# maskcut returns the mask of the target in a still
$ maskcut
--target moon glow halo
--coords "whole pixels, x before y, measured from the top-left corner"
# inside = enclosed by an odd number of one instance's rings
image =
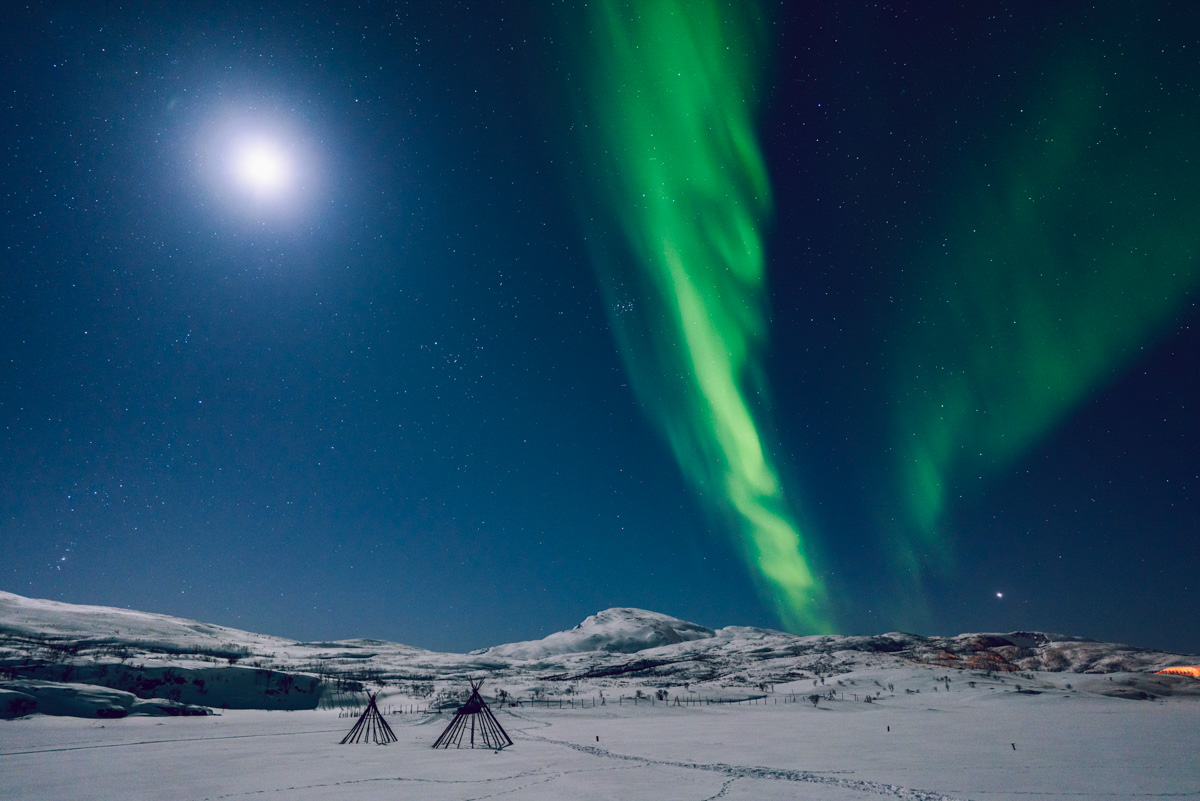
[[[242,187],[259,197],[277,197],[288,188],[292,171],[292,166],[286,152],[273,142],[263,139],[246,141],[238,145],[234,155],[233,165],[235,177]]]

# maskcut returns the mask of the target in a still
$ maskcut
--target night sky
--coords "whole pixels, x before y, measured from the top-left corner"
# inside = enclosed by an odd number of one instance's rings
[[[612,253],[636,274],[616,220],[626,152],[586,138],[627,121],[596,86],[627,92],[639,77],[605,58],[591,19],[572,5],[526,1],[479,3],[34,3],[9,9],[0,37],[0,588],[30,596],[167,613],[298,639],[373,637],[450,651],[548,635],[609,606],[645,607],[708,625],[792,626],[744,553],[719,482],[687,462],[663,428],[688,415],[629,366],[655,378],[628,320],[659,337],[648,299],[598,265],[597,253]],[[868,2],[770,3],[754,48],[762,68],[748,99],[772,199],[760,192],[766,320],[746,391],[760,435],[823,591],[826,627],[844,633],[1044,630],[1200,653],[1200,307],[1200,27],[1191,2]],[[694,220],[699,242],[725,223],[717,204]],[[269,162],[238,161],[261,145]]]

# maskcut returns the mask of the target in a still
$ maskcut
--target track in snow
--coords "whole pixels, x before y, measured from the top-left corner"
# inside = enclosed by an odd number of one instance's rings
[[[843,789],[909,801],[965,801],[941,793],[876,782],[835,777],[827,773],[714,763],[700,763],[653,759],[645,757],[615,753],[596,746],[583,745],[532,734],[523,730],[523,735],[527,738],[565,747],[605,759],[622,760],[648,765],[671,767],[690,770],[703,770],[722,774],[733,779],[748,778],[811,783],[837,787]],[[720,792],[711,798],[718,798],[725,794],[731,782],[727,782]]]

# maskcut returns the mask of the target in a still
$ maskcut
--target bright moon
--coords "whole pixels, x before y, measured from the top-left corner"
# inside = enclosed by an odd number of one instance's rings
[[[260,140],[241,144],[236,151],[234,165],[237,178],[246,188],[259,195],[279,195],[287,186],[291,170],[291,166],[285,152],[275,144],[264,140]]]

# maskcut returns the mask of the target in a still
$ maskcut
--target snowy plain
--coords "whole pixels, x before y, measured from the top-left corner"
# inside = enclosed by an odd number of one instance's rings
[[[606,799],[662,801],[854,799],[965,799],[984,800],[1200,798],[1200,678],[1154,674],[1166,666],[1200,664],[1200,658],[1039,632],[925,637],[909,634],[802,637],[766,629],[705,627],[646,610],[613,608],[539,641],[505,644],[467,654],[446,654],[375,640],[305,643],[139,611],[65,604],[0,593],[0,801],[287,799]],[[484,694],[515,743],[502,751],[431,749],[451,718],[468,679],[486,679]],[[378,704],[399,739],[394,744],[339,745],[369,693],[379,691]]]
[[[885,672],[840,677],[857,685],[883,678],[923,690],[868,704],[848,700],[787,702],[790,688],[781,686],[756,703],[693,706],[612,704],[591,708],[503,708],[496,713],[516,743],[504,751],[431,749],[449,715],[393,714],[387,717],[399,740],[391,745],[338,745],[354,721],[335,710],[294,711],[234,710],[202,718],[133,717],[104,721],[39,715],[0,723],[0,796],[9,801],[52,799],[299,799],[600,799],[701,801],[705,799],[986,799],[998,801],[1062,798],[1081,799],[1200,798],[1200,704],[1192,697],[1145,702],[1062,691],[1028,695],[1006,688],[937,683],[931,671]]]

